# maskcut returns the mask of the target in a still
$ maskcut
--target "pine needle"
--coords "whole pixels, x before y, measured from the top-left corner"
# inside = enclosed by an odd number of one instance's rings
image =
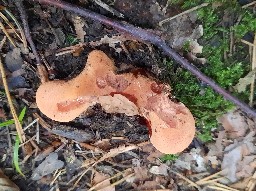
[[[13,46],[16,47],[16,46],[12,38],[6,30],[2,22],[0,20],[0,28],[6,36]]]
[[[18,21],[14,16],[8,9],[4,8],[4,10],[10,17],[14,22],[16,25],[21,35],[24,48],[26,49],[24,50],[28,52],[28,46],[26,38],[23,30],[21,26]]]

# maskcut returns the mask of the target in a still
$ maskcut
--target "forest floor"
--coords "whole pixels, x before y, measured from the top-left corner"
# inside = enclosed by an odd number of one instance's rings
[[[85,66],[89,53],[94,50],[100,50],[113,60],[118,74],[139,72],[162,84],[171,87],[171,99],[185,104],[196,120],[196,134],[191,144],[183,152],[175,154],[162,154],[150,142],[150,130],[146,121],[139,115],[130,116],[123,113],[113,112],[109,113],[104,110],[102,105],[96,103],[70,122],[58,122],[47,117],[38,108],[36,102],[36,92],[42,82],[42,77],[38,71],[35,55],[30,48],[26,49],[26,44],[22,36],[23,27],[21,18],[14,0],[1,0],[0,40],[6,39],[5,44],[0,43],[1,57],[12,102],[23,130],[25,143],[17,136],[17,126],[4,84],[1,79],[0,86],[0,159],[0,190],[44,191],[87,190],[126,191],[130,190],[185,191],[201,190],[244,191],[256,191],[256,119],[251,117],[220,95],[164,54],[158,47],[98,22],[47,4],[41,4],[36,1],[23,1],[32,38],[41,61],[47,70],[49,80],[70,80],[79,75]],[[252,108],[256,108],[254,83],[256,62],[256,2],[247,0],[242,1],[216,0],[203,1],[197,0],[190,1],[184,0],[146,0],[142,1],[132,0],[81,0],[77,1],[67,0],[66,2],[85,8],[110,18],[137,26],[156,34],[166,41],[170,47],[192,63],[201,71]],[[5,75],[0,75],[3,80]]]

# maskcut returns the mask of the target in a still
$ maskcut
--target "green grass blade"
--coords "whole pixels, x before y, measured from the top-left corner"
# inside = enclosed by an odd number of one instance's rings
[[[13,119],[0,123],[0,128],[3,127],[14,124],[14,120]],[[22,122],[26,112],[26,107],[24,107],[21,112],[18,118],[20,122]]]
[[[14,124],[14,120],[12,120],[14,119],[10,120],[0,123],[0,128],[3,127],[13,124]]]
[[[22,122],[26,112],[26,105],[22,110],[18,118],[20,122]]]
[[[17,134],[15,142],[14,148],[13,152],[14,150],[13,157],[13,164],[14,162],[15,169],[18,173],[24,177],[25,177],[25,176],[22,172],[19,165],[19,148],[20,140]]]

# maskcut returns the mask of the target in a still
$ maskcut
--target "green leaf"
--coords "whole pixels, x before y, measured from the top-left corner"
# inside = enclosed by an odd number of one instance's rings
[[[14,119],[10,120],[0,123],[0,128],[3,127],[13,124],[14,124],[14,120],[12,120]]]
[[[26,105],[22,110],[18,118],[20,122],[22,122],[26,112]]]
[[[14,151],[13,156],[13,161],[15,168],[18,173],[24,177],[25,177],[25,176],[22,172],[19,165],[19,148],[20,140],[17,134],[16,138],[13,153]]]
[[[13,119],[9,120],[8,120],[4,122],[0,123],[0,128],[3,127],[14,124],[15,123]],[[20,122],[22,122],[26,112],[26,107],[24,107],[21,112],[18,118]]]

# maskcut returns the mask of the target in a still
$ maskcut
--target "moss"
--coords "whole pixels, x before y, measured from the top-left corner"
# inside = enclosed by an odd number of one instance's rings
[[[240,42],[240,40],[247,32],[256,30],[256,21],[253,14],[247,10],[243,9],[234,1],[223,0],[221,6],[214,8],[210,5],[200,9],[198,11],[199,20],[201,20],[204,30],[204,34],[199,43],[204,46],[202,55],[199,56],[208,59],[207,65],[199,66],[201,71],[214,80],[222,87],[228,90],[232,90],[231,87],[237,83],[239,79],[249,72],[249,61],[245,59],[248,52],[242,45],[236,45],[236,51],[232,55],[228,57],[230,40],[230,31],[234,32],[235,42]],[[198,137],[204,141],[209,141],[212,139],[210,131],[218,126],[216,118],[234,107],[234,105],[215,92],[205,84],[197,79],[189,72],[177,67],[177,65],[171,61],[166,62],[170,74],[169,78],[173,90],[173,94],[191,110],[196,119],[196,123],[198,128]],[[227,30],[227,26],[223,26],[222,20],[224,14],[234,15],[235,20],[240,17],[242,18],[238,25],[235,21]],[[184,1],[182,8],[187,9],[196,6],[202,3],[200,0],[193,0],[191,1]],[[235,91],[234,93],[241,98],[248,99],[248,92],[243,93],[243,95],[238,95]],[[217,2],[217,1],[208,0],[203,2]],[[188,47],[185,43],[184,48]]]
[[[163,162],[165,162],[169,161],[173,162],[177,159],[178,159],[179,156],[175,154],[167,154],[165,155],[159,159]]]

